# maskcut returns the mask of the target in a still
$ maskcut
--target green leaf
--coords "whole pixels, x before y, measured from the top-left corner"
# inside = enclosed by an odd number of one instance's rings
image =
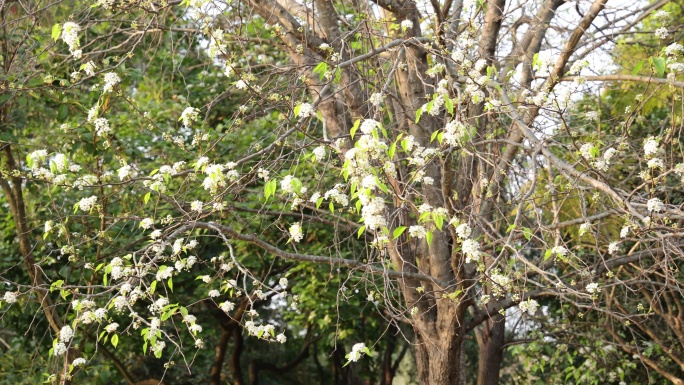
[[[396,239],[400,237],[404,232],[407,228],[406,226],[399,226],[393,230],[393,238]]]
[[[418,123],[423,113],[423,110],[424,109],[420,108],[416,110],[415,117],[415,123]]]
[[[365,225],[360,227],[357,233],[357,238],[360,238],[363,233],[365,230]]]
[[[392,143],[388,151],[388,157],[391,159],[393,159],[396,152],[396,141]]]
[[[169,278],[167,282],[167,284],[169,288],[171,291],[172,293],[173,291],[173,283],[172,278]]]
[[[654,58],[653,63],[654,66],[659,76],[663,76],[665,72],[666,64],[666,58],[658,57],[660,58]]]
[[[526,227],[524,227],[523,230],[523,234],[527,241],[531,241],[532,231],[530,228]]]
[[[443,224],[443,217],[438,215],[434,217],[435,224],[440,231],[442,230]]]
[[[426,234],[426,240],[429,246],[430,245],[431,245],[433,238],[433,233],[431,231],[427,231]]]
[[[144,345],[143,346],[143,351],[144,355],[146,354],[148,345],[148,341],[145,341]]]
[[[103,282],[106,287],[108,284],[108,275],[106,272],[103,276]]]
[[[598,147],[596,146],[592,146],[590,150],[590,155],[594,158],[595,158],[599,157],[600,153],[600,151]]]
[[[445,96],[445,106],[449,114],[453,115],[454,113],[454,105],[452,99],[447,96]]]
[[[58,280],[54,282],[53,282],[50,287],[50,292],[52,292],[57,289],[61,287],[63,287],[62,286],[64,282],[63,280]]]
[[[291,183],[292,186],[294,190],[297,194],[301,194],[301,191],[303,186],[300,180],[296,178],[292,178]]]
[[[375,176],[375,180],[377,185],[383,192],[387,194],[388,193],[388,189],[386,185],[381,182],[377,176]]]
[[[351,138],[353,139],[355,134],[358,129],[360,125],[360,119],[357,119],[354,123],[354,124],[350,132]]]
[[[294,109],[294,115],[295,117],[299,116],[299,113],[301,109],[301,104],[297,104]]]
[[[270,182],[267,182],[264,186],[264,194],[266,201],[271,195],[271,193]]]
[[[52,39],[56,42],[59,38],[61,34],[62,29],[62,25],[60,24],[54,24],[52,28]]]
[[[635,67],[632,72],[633,75],[637,75],[641,70],[644,64],[644,60],[640,60]]]
[[[552,250],[550,249],[548,250],[546,250],[544,257],[544,261],[548,260],[550,258],[552,254]]]
[[[324,199],[325,198],[321,197],[317,199],[316,204],[316,208],[319,209],[319,208],[324,200]]]
[[[150,285],[150,294],[153,294],[154,293],[156,289],[157,281],[153,281]]]
[[[119,338],[117,334],[113,334],[111,338],[111,343],[114,347],[115,348],[117,347],[119,340]]]
[[[439,133],[439,130],[434,131],[431,135],[430,142],[433,142]]]
[[[510,232],[516,228],[516,225],[514,224],[510,224],[512,225],[509,225],[506,231],[506,234],[510,233]]]
[[[145,194],[144,199],[144,204],[147,204],[151,196],[151,192],[149,192]]]
[[[319,75],[319,79],[322,80],[325,78],[325,74],[326,74],[328,70],[328,66],[326,62],[321,62],[314,68],[312,72],[315,74]]]

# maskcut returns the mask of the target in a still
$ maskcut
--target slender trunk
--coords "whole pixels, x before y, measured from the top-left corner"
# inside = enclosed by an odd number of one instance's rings
[[[477,340],[480,352],[479,359],[477,385],[497,385],[499,382],[499,374],[503,357],[503,350],[505,331],[505,319],[501,314],[496,314],[488,320],[483,323],[482,329],[477,332]]]
[[[382,367],[381,382],[380,380],[381,385],[391,385],[393,381],[394,374],[392,369],[393,365],[392,356],[396,346],[396,342],[395,340],[396,336],[391,333],[387,333],[386,337],[387,345],[383,357]]]
[[[223,363],[224,361],[228,343],[230,341],[231,335],[229,330],[225,328],[222,328],[220,339],[218,345],[216,346],[214,362],[213,362],[210,373],[210,385],[221,385],[221,375]]]
[[[233,377],[233,385],[244,385],[241,367],[240,362],[241,355],[243,348],[243,341],[242,332],[241,328],[237,327],[232,329],[232,335],[234,342],[234,346],[232,354],[230,360],[230,367]]]

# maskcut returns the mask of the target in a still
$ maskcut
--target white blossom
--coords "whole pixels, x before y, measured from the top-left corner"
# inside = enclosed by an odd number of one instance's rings
[[[354,345],[353,345],[352,349],[348,356],[349,361],[353,362],[357,362],[362,356],[363,355],[365,350],[367,349],[364,343],[358,343]]]
[[[531,316],[535,314],[539,305],[537,301],[532,299],[528,299],[528,300],[520,302],[518,306],[522,313],[526,313]]]
[[[619,249],[619,242],[615,241],[615,242],[610,243],[608,249],[608,253],[611,254],[611,255],[616,253]]]
[[[61,328],[59,335],[60,335],[60,341],[64,343],[68,343],[73,337],[74,336],[74,332],[72,328],[68,325],[66,325]]]
[[[179,120],[182,121],[184,126],[189,127],[191,123],[198,120],[199,116],[199,109],[192,107],[187,107],[183,111]]]
[[[282,289],[286,289],[288,286],[288,279],[284,277],[282,278],[280,278],[279,283]]]
[[[80,45],[78,34],[81,30],[80,26],[73,22],[67,22],[62,25],[62,30],[61,37],[64,42],[69,46],[70,51],[74,57],[78,59],[82,55],[82,51],[78,49]]]
[[[202,332],[203,329],[201,325],[197,324],[192,324],[191,326],[190,324],[189,330],[193,333],[197,333]]]
[[[285,337],[284,333],[281,333],[276,336],[276,341],[280,343],[285,343],[287,340],[286,335]]]
[[[591,224],[589,223],[585,223],[581,225],[580,226],[579,231],[579,235],[581,236],[585,234],[586,232],[591,231]]]
[[[316,161],[322,161],[326,156],[326,148],[323,146],[318,146],[320,147],[316,147],[313,151],[313,154]]]
[[[657,153],[659,145],[657,140],[655,137],[651,136],[645,142],[643,147],[645,155],[649,157]]]
[[[108,120],[105,118],[98,118],[94,120],[93,124],[94,124],[97,136],[103,136],[107,134],[111,131]]]
[[[202,211],[203,207],[203,202],[196,200],[191,203],[191,211],[200,212]]]
[[[59,153],[57,153],[52,160],[52,162],[55,166],[55,167],[58,171],[62,172],[67,170],[67,165],[68,163],[66,155]]]
[[[401,22],[401,27],[403,31],[408,30],[413,28],[413,22],[410,20],[406,19]]]
[[[370,103],[374,106],[378,106],[381,105],[384,99],[384,97],[382,93],[375,93],[371,95],[369,99]]]
[[[210,290],[208,294],[209,297],[214,298],[220,296],[220,292],[217,290]]]
[[[563,246],[556,246],[551,249],[551,253],[560,257],[565,257],[568,253],[568,249]]]
[[[111,323],[105,327],[105,329],[108,333],[112,333],[116,332],[119,326],[119,324],[117,323]]]
[[[61,342],[58,342],[54,347],[53,354],[56,356],[60,356],[64,354],[67,350],[67,348],[65,344]]]
[[[308,103],[303,103],[299,106],[299,110],[297,116],[303,118],[309,117],[310,116],[314,113],[314,109],[312,105]]]
[[[104,75],[104,83],[103,92],[105,93],[110,92],[114,89],[112,88],[121,81],[120,77],[114,72],[110,72]]]
[[[78,206],[81,211],[89,212],[93,209],[96,204],[97,200],[97,196],[92,196],[90,197],[81,199],[78,203]]]
[[[146,218],[140,221],[140,227],[146,230],[154,226],[154,219],[150,218]]]
[[[628,236],[630,228],[629,226],[623,226],[620,232],[620,238],[626,238]]]
[[[593,148],[593,144],[589,143],[584,143],[580,148],[580,153],[582,157],[586,159],[590,159],[594,157],[593,156],[591,152]]]
[[[480,244],[475,240],[471,239],[467,239],[463,241],[462,247],[462,251],[466,256],[466,263],[473,261],[478,261],[480,258]]]
[[[467,223],[463,223],[459,225],[458,225],[455,230],[459,238],[466,240],[470,235],[471,235],[472,231],[470,227]]]
[[[367,135],[371,135],[374,130],[380,127],[380,123],[378,121],[371,119],[365,119],[361,125],[360,124],[360,129],[362,133]]]
[[[668,37],[669,33],[668,29],[664,27],[661,27],[655,30],[655,36],[661,39],[665,39]]]
[[[597,283],[589,283],[585,288],[586,291],[590,294],[595,294],[601,292],[601,289]]]
[[[229,301],[227,301],[220,304],[220,309],[226,313],[228,313],[234,310],[235,305],[231,302]]]
[[[79,358],[74,359],[74,360],[72,363],[73,366],[76,367],[84,365],[87,363],[87,360],[84,358],[79,357]]]
[[[95,69],[97,68],[94,63],[93,61],[89,61],[89,62],[83,65],[83,69],[87,76],[93,76],[95,73]]]
[[[118,176],[120,181],[122,181],[128,178],[128,177],[132,177],[134,176],[134,172],[133,168],[129,165],[125,165],[118,170]]]
[[[649,212],[661,212],[664,206],[662,201],[658,198],[652,198],[647,201],[647,208]]]
[[[158,340],[150,347],[150,348],[152,352],[157,353],[162,351],[166,345],[164,341]]]
[[[409,235],[411,238],[415,238],[422,239],[426,237],[427,232],[424,226],[416,225],[414,226],[410,226],[408,230],[409,231]]]
[[[655,168],[664,169],[665,167],[665,165],[662,159],[658,158],[652,158],[647,162],[647,166],[651,169],[657,169]]]
[[[291,237],[294,242],[300,242],[303,238],[304,237],[301,225],[299,223],[295,223],[289,228],[289,232]]]

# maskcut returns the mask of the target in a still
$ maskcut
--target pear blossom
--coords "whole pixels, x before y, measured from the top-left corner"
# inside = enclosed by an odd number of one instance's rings
[[[314,113],[314,109],[312,105],[308,103],[304,103],[299,106],[299,110],[297,116],[301,118],[305,118],[310,116]]]
[[[104,83],[103,92],[105,93],[110,92],[114,89],[112,88],[121,81],[120,77],[114,72],[110,72],[104,75]]]
[[[74,335],[74,331],[73,330],[70,326],[66,325],[61,328],[59,335],[60,335],[60,341],[66,343],[67,343],[72,339]]]
[[[585,288],[586,291],[590,294],[596,294],[602,291],[601,290],[601,289],[597,283],[589,283]]]
[[[78,208],[82,211],[88,212],[92,210],[95,206],[97,201],[97,196],[92,196],[90,197],[81,199],[78,203]]]
[[[522,313],[526,313],[531,316],[535,314],[539,305],[537,301],[532,299],[528,299],[528,300],[520,302],[518,306]]]
[[[661,212],[664,206],[662,201],[658,198],[652,198],[647,201],[647,208],[649,212]]]
[[[304,237],[301,225],[297,223],[291,226],[289,230],[291,237],[294,242],[300,242],[303,238]]]
[[[79,357],[79,358],[74,359],[74,360],[72,363],[73,366],[76,367],[84,365],[87,363],[87,360],[84,358]]]

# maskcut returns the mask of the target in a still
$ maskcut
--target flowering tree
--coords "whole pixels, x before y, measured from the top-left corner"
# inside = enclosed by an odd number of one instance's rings
[[[684,176],[680,135],[682,110],[675,104],[684,52],[664,1],[618,8],[605,0],[567,4],[560,0],[525,2],[488,1],[331,1],[252,0],[100,1],[89,4],[0,3],[3,26],[0,184],[14,224],[21,258],[0,275],[9,286],[3,297],[4,309],[35,300],[51,329],[53,366],[46,379],[68,383],[88,365],[82,354],[124,343],[188,368],[205,344],[199,312],[208,305],[224,321],[210,380],[220,384],[226,341],[246,334],[265,343],[288,343],[287,315],[277,324],[264,315],[266,302],[295,318],[302,314],[303,288],[310,266],[324,266],[336,288],[336,302],[358,304],[358,294],[397,332],[410,325],[418,383],[463,384],[469,374],[466,353],[467,335],[474,334],[478,349],[477,384],[497,384],[507,342],[535,324],[559,326],[559,318],[548,309],[565,309],[624,322],[635,317],[615,300],[616,290],[627,296],[650,285],[664,288],[648,296],[652,304],[679,296],[681,194],[672,193]],[[627,75],[603,74],[595,68],[609,57],[614,35],[630,33],[647,17],[654,16],[654,51]],[[579,112],[572,103],[605,81],[644,83],[647,91],[606,124],[602,111]],[[667,122],[660,131],[639,129],[640,110],[662,89],[671,89]],[[377,342],[353,337],[344,359],[349,365],[376,354]],[[611,339],[652,368],[647,355],[611,328]],[[662,371],[661,376],[679,384],[681,373]],[[657,315],[671,317],[672,308]]]

